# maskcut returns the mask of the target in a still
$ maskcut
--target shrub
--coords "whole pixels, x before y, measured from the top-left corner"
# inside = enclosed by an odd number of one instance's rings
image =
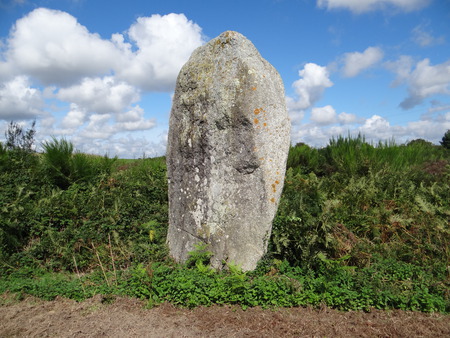
[[[324,149],[314,149],[302,144],[291,147],[284,189],[274,224],[268,252],[256,271],[244,273],[234,266],[228,266],[228,271],[217,273],[208,266],[210,255],[205,246],[192,253],[187,265],[177,265],[170,261],[165,243],[168,221],[167,177],[164,158],[129,160],[119,160],[77,153],[70,142],[54,140],[46,144],[46,151],[42,156],[18,157],[16,162],[6,161],[14,150],[0,146],[0,272],[0,290],[18,290],[50,298],[57,294],[80,299],[96,293],[123,294],[149,299],[150,304],[167,301],[184,306],[239,303],[243,306],[289,306],[326,304],[341,309],[395,308],[428,311],[449,311],[448,262],[450,258],[449,208],[450,192],[450,170],[448,152],[443,148],[418,140],[402,146],[391,142],[375,145],[367,144],[362,136],[333,139]],[[54,277],[53,271],[77,272],[77,277],[64,273]]]
[[[447,149],[450,149],[450,130],[447,130],[442,139],[440,142],[441,146]]]

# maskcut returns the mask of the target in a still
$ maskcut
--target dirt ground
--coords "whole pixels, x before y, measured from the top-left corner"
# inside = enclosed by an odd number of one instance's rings
[[[108,305],[99,295],[80,303],[68,299],[58,298],[54,301],[45,301],[30,297],[17,302],[11,294],[0,295],[0,337],[178,337],[328,337],[450,337],[450,315],[428,314],[400,311],[342,312],[325,308],[320,310],[307,308],[296,308],[269,310],[263,310],[259,308],[251,308],[244,311],[236,306],[224,306],[202,307],[191,310],[177,308],[169,304],[164,304],[151,309],[145,309],[143,303],[136,299],[118,298]]]

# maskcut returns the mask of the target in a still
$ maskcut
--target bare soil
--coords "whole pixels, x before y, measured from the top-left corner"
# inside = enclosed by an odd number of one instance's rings
[[[201,307],[192,310],[177,308],[167,303],[147,310],[144,303],[136,299],[118,298],[108,305],[100,295],[82,302],[59,298],[53,301],[45,301],[32,297],[28,297],[20,301],[15,300],[13,295],[5,294],[0,297],[0,337],[178,337],[328,337],[450,337],[450,315],[397,311],[383,311],[375,310],[369,313],[359,312],[341,312],[327,308],[320,309],[296,308],[265,310],[258,308],[250,308],[244,311],[239,306],[223,306]]]

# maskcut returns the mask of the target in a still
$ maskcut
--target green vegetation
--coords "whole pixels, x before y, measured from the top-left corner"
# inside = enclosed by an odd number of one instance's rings
[[[444,148],[449,149],[450,149],[450,130],[447,130],[447,131],[440,142],[440,143]]]
[[[184,265],[176,264],[169,259],[165,242],[168,220],[167,184],[165,158],[122,160],[77,153],[69,141],[54,139],[43,144],[44,153],[33,153],[34,124],[28,131],[11,122],[7,134],[7,142],[0,147],[0,293],[8,291],[19,295],[30,294],[51,300],[58,295],[79,300],[101,293],[108,302],[116,295],[127,295],[148,300],[149,307],[165,301],[188,307],[216,304],[239,304],[243,307],[258,306],[320,306],[324,304],[343,310],[397,309],[450,313],[450,152],[444,145],[436,146],[423,140],[416,140],[400,146],[392,142],[370,145],[362,136],[333,138],[327,147],[318,150],[301,143],[290,149],[285,186],[269,244],[269,251],[255,271],[245,273],[231,264],[225,272],[215,272],[208,265],[210,254],[206,246],[199,246]]]

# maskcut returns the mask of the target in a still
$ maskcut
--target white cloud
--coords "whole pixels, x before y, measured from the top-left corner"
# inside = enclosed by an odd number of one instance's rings
[[[353,77],[357,75],[364,70],[374,65],[380,61],[383,57],[383,52],[380,48],[376,47],[368,47],[364,52],[360,53],[361,52],[346,53],[343,58],[344,64],[343,72],[344,76],[349,77]]]
[[[75,18],[69,14],[61,11],[39,8],[16,22],[10,34],[6,56],[8,62],[17,72],[33,76],[45,84],[70,84],[86,76],[94,76],[107,73],[121,64],[122,55],[112,42],[102,39],[99,35],[90,33],[87,28],[79,24]]]
[[[326,8],[330,10],[335,9],[346,9],[356,14],[359,14],[372,11],[379,10],[385,10],[393,8],[403,11],[408,12],[421,9],[425,7],[429,4],[431,0],[317,0],[317,6],[321,8]]]
[[[156,91],[173,91],[178,72],[195,48],[204,43],[201,27],[186,18],[185,14],[153,15],[149,17],[139,17],[124,33],[115,33],[108,39],[91,32],[71,15],[61,11],[38,8],[15,22],[8,37],[0,41],[0,119],[31,119],[39,115],[38,128],[44,140],[46,135],[69,136],[76,146],[80,146],[87,151],[98,153],[107,148],[120,150],[122,155],[132,156],[131,148],[138,149],[133,144],[146,145],[158,150],[152,153],[162,154],[161,142],[142,141],[148,134],[138,139],[130,135],[154,128],[157,122],[139,106],[142,93]],[[118,146],[121,141],[127,142],[125,147]]]
[[[396,87],[401,84],[407,80],[411,72],[412,68],[414,64],[412,57],[404,55],[401,55],[398,60],[385,62],[384,65],[387,69],[391,71],[397,75],[396,79],[392,82],[392,86]]]
[[[378,139],[388,139],[392,137],[391,126],[389,122],[383,117],[377,115],[373,115],[373,116],[367,119],[361,127],[359,127],[359,131],[369,139],[373,138]]]
[[[145,119],[143,109],[138,105],[132,106],[132,104],[139,100],[139,94],[136,88],[131,86],[124,82],[118,82],[112,77],[106,77],[102,78],[87,78],[83,80],[81,84],[66,88],[61,89],[56,95],[60,100],[72,102],[71,109],[64,118],[61,124],[61,128],[72,128],[72,132],[87,123],[86,127],[80,132],[84,137],[91,138],[98,138],[102,139],[111,137],[113,134],[128,131],[147,130],[155,127],[155,119]]]
[[[436,143],[441,140],[444,135],[446,131],[450,129],[450,113],[447,114],[440,117],[444,118],[440,121],[431,121],[425,120],[413,121],[408,123],[407,128],[409,135],[414,135],[407,139],[412,140],[418,138],[422,138],[427,140],[431,140]]]
[[[0,119],[7,120],[12,120],[33,119],[43,114],[42,109],[44,104],[41,93],[38,89],[30,87],[29,79],[25,76],[18,76],[13,79],[0,85]]]
[[[314,122],[300,125],[293,126],[291,141],[294,144],[302,142],[315,147],[321,147],[326,146],[332,137],[352,135],[353,136],[360,134],[364,135],[367,142],[375,143],[393,140],[398,144],[404,143],[419,138],[425,139],[437,144],[442,138],[445,132],[450,129],[450,111],[431,118],[410,122],[403,126],[391,125],[387,119],[378,115],[374,115],[366,119],[357,118],[356,125],[351,126],[337,125],[320,125]]]
[[[88,124],[76,134],[87,139],[110,139],[113,135],[125,132],[148,130],[155,127],[156,123],[154,119],[145,119],[143,109],[137,106],[128,111],[114,116],[113,114],[94,114],[87,116],[82,111],[75,109],[71,110],[64,119],[62,125],[63,128],[76,128],[86,123]]]
[[[70,106],[71,109],[63,119],[61,125],[62,128],[67,128],[71,129],[73,128],[77,128],[83,125],[85,122],[87,118],[87,113],[76,104],[72,103]]]
[[[356,115],[347,113],[345,112],[343,112],[338,115],[339,124],[340,123],[344,125],[355,123],[356,123],[358,119]]]
[[[111,114],[93,114],[89,116],[87,125],[78,135],[84,138],[89,139],[107,139],[113,135],[114,131],[114,126],[110,123],[112,118]]]
[[[450,93],[450,60],[434,66],[430,64],[430,59],[424,59],[417,63],[415,68],[405,79],[408,85],[409,96],[401,102],[400,106],[404,109],[409,109],[421,103],[426,98],[431,96],[440,94],[449,95]]]
[[[335,110],[332,106],[328,105],[323,107],[312,108],[310,120],[320,125],[326,125],[333,124],[337,122],[337,115]]]
[[[326,145],[333,136],[342,135],[346,135],[348,130],[341,126],[335,126],[326,127],[320,126],[313,124],[308,123],[300,126],[296,126],[292,131],[291,140],[292,144],[302,142],[314,147],[322,147]]]
[[[65,12],[42,8],[38,8],[16,22],[7,41],[4,57],[5,61],[0,61],[0,80],[15,74],[25,74],[33,77],[45,85],[55,84],[61,86],[71,86],[86,77],[101,77],[113,75],[143,90],[150,91],[169,91],[173,90],[177,75],[182,66],[188,59],[194,49],[204,43],[200,27],[186,18],[184,14],[153,15],[149,17],[139,17],[124,35],[116,33],[109,40],[91,32],[79,23],[76,18]],[[124,37],[130,38],[128,43]]]
[[[118,71],[120,77],[146,90],[154,90],[169,91],[174,88],[175,81],[179,71],[183,65],[188,59],[194,49],[198,47],[204,42],[201,32],[201,28],[196,24],[186,18],[184,14],[176,14],[172,13],[164,16],[158,15],[153,15],[150,17],[142,17],[138,18],[136,23],[131,26],[128,32],[128,35],[138,48],[138,52],[132,54],[128,53],[128,59],[124,66]]]
[[[159,134],[155,140],[151,141],[147,139],[144,135],[133,133],[124,133],[116,134],[108,139],[98,138],[87,138],[83,135],[77,134],[70,138],[76,149],[88,154],[107,154],[110,156],[116,156],[123,158],[138,158],[143,156],[150,157],[161,156],[165,154],[167,141],[166,142],[167,131]]]
[[[291,98],[287,100],[289,110],[303,110],[312,107],[322,96],[325,89],[332,86],[333,84],[329,78],[329,73],[327,68],[313,63],[307,63],[302,70],[298,71],[301,78],[292,84],[298,97],[298,101]]]
[[[412,40],[417,44],[422,47],[426,47],[438,44],[442,44],[445,40],[444,37],[434,37],[430,31],[428,31],[426,25],[422,24],[417,26],[412,30]]]
[[[115,124],[116,132],[127,131],[147,130],[153,128],[157,123],[152,119],[144,119],[144,110],[138,106],[136,106],[124,114],[120,114],[116,116],[116,121],[119,122]]]
[[[112,113],[119,113],[140,99],[139,94],[136,88],[122,81],[117,81],[114,77],[109,76],[102,78],[84,78],[81,83],[67,88],[60,89],[56,96],[61,100],[77,104],[77,106],[88,112],[93,112],[101,114]]]
[[[299,124],[303,119],[305,115],[305,111],[303,110],[296,110],[294,106],[295,106],[295,103],[293,99],[289,97],[286,97],[286,102],[288,110],[289,118],[292,125]]]

